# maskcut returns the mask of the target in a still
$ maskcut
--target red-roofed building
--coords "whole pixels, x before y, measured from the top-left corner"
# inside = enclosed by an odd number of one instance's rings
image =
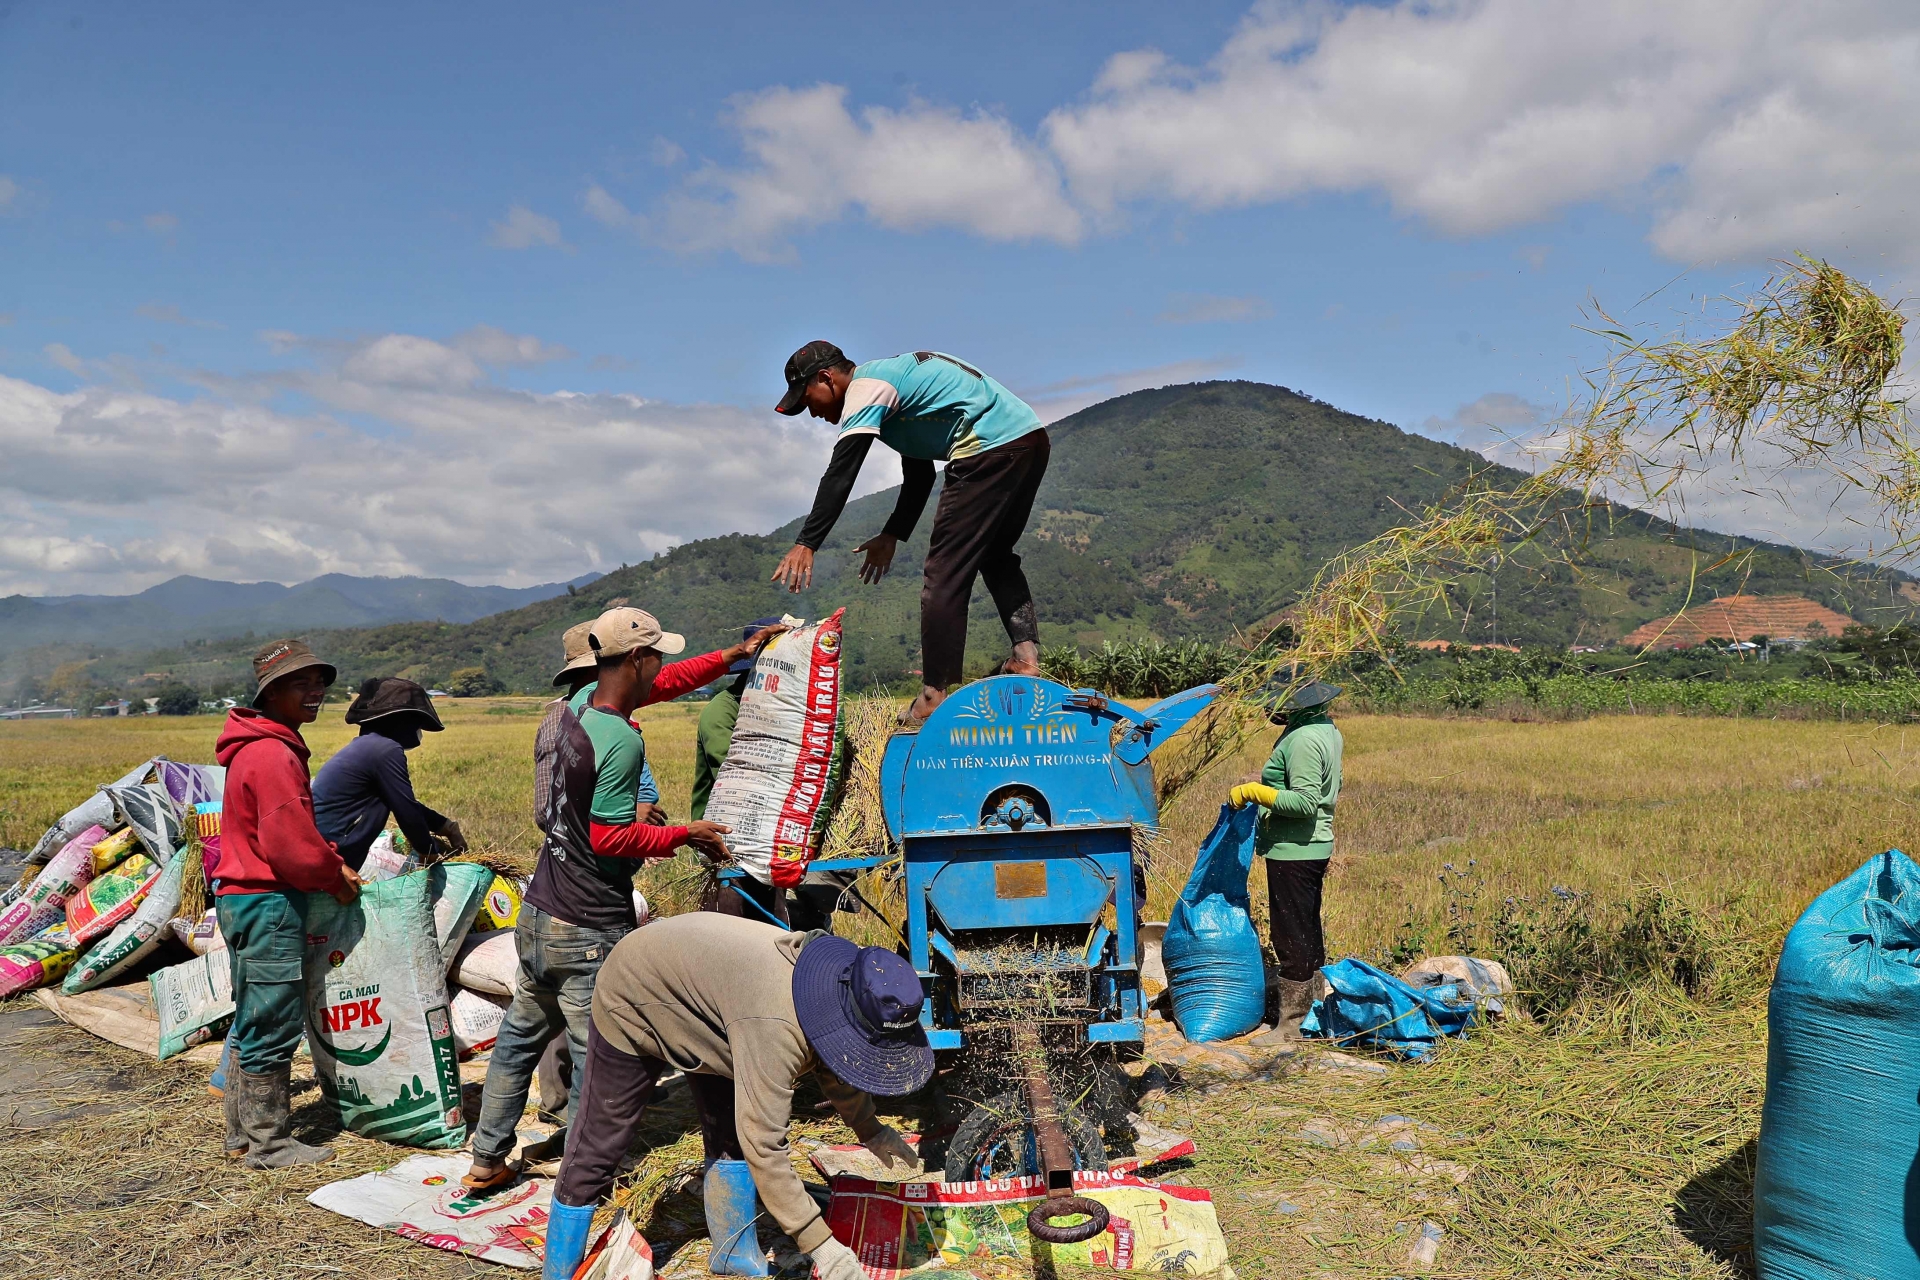
[[[1646,623],[1626,636],[1622,643],[1630,648],[1686,648],[1705,643],[1725,644],[1746,641],[1759,634],[1773,642],[1803,642],[1822,637],[1838,637],[1854,620],[1805,597],[1732,595],[1694,605],[1683,612]]]

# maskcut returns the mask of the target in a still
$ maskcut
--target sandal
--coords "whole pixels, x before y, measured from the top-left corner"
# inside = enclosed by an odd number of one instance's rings
[[[470,1192],[477,1194],[485,1194],[504,1188],[519,1178],[524,1166],[508,1160],[482,1177],[470,1172],[462,1177],[460,1184]]]

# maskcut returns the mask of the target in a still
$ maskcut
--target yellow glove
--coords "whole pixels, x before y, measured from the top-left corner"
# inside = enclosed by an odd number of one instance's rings
[[[1278,800],[1278,791],[1274,788],[1258,782],[1248,782],[1237,785],[1231,789],[1228,799],[1229,806],[1236,808],[1252,803],[1270,807]]]

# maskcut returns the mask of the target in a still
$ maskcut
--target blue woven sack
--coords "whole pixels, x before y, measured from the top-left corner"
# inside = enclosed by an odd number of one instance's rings
[[[1755,1182],[1755,1254],[1761,1280],[1920,1277],[1920,1015],[1920,868],[1898,849],[1878,855],[1814,900],[1787,935],[1769,999],[1767,1081]]]
[[[1248,885],[1259,807],[1249,805],[1236,809],[1223,805],[1216,825],[1201,846],[1190,878],[1171,914],[1161,947],[1174,1018],[1187,1041],[1205,1042],[1231,1038],[1259,1026],[1265,1007],[1265,972],[1260,944],[1248,911]]]
[[[1302,1034],[1382,1047],[1415,1060],[1426,1058],[1440,1037],[1463,1033],[1474,1020],[1475,997],[1452,983],[1418,988],[1366,962],[1348,957],[1320,970],[1329,987],[1328,995],[1316,1003],[1301,1024]]]

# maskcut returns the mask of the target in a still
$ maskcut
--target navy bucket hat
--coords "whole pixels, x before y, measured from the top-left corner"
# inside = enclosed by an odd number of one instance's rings
[[[876,1096],[899,1096],[919,1090],[931,1077],[935,1061],[919,1019],[925,995],[918,975],[907,961],[882,947],[859,947],[845,939],[825,934],[805,944],[796,963],[792,989],[797,1016],[803,1032],[821,1063],[847,1084]]]

